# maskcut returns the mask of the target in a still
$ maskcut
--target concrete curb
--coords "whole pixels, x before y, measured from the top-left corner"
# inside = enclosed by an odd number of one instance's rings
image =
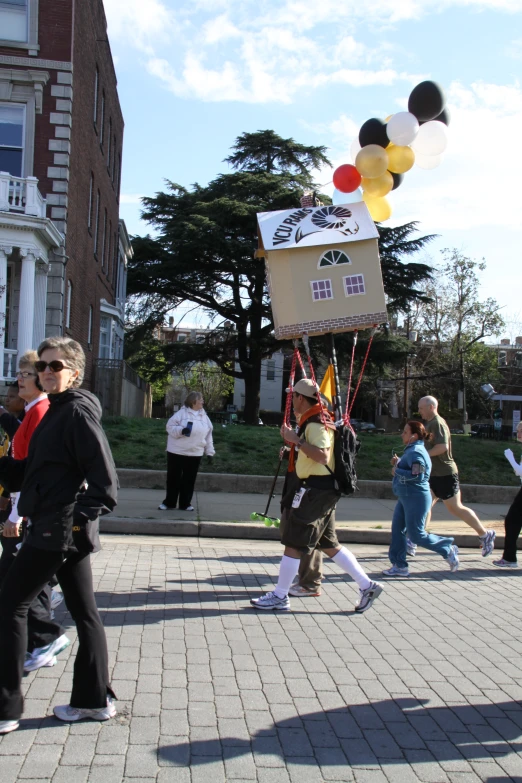
[[[280,532],[277,528],[267,527],[261,523],[237,523],[208,521],[150,520],[119,517],[105,517],[100,519],[100,532],[105,533],[162,536],[185,536],[207,538],[221,538],[251,540],[280,540]],[[337,533],[340,543],[353,543],[389,545],[391,537],[390,531],[367,528],[352,529],[348,527],[337,527]],[[478,537],[474,534],[454,534],[454,542],[457,546],[467,548],[479,548]],[[500,552],[504,545],[504,535],[496,535],[496,551]],[[522,539],[518,538],[517,548],[522,550]]]
[[[234,474],[213,474],[199,472],[196,483],[196,491],[203,492],[241,493],[246,492],[267,495],[274,477],[265,476]],[[519,487],[491,485],[462,484],[462,490],[464,503],[500,503],[509,506],[519,491]],[[166,471],[154,470],[117,469],[121,488],[165,489]],[[390,481],[359,480],[359,491],[353,496],[357,498],[394,499]],[[276,495],[281,495],[284,479],[280,477],[277,482],[275,491]]]

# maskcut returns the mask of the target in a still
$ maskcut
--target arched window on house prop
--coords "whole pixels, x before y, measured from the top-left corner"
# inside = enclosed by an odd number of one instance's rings
[[[322,268],[334,265],[351,264],[351,260],[346,253],[338,249],[330,249],[323,253],[319,260],[318,268]]]

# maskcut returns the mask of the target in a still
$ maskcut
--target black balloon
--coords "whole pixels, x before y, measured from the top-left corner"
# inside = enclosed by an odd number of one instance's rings
[[[447,126],[449,126],[450,122],[451,116],[447,107],[441,112],[442,113],[434,118],[435,121],[439,121],[443,123]],[[424,124],[424,122],[420,122],[420,125]]]
[[[386,148],[390,142],[386,132],[386,123],[378,118],[371,118],[362,125],[359,134],[359,142],[362,148],[373,143]]]
[[[416,86],[412,91],[408,100],[408,111],[413,114],[421,122],[426,122],[437,118],[444,111],[445,97],[443,91],[434,81],[424,81]]]
[[[392,189],[393,190],[397,189],[401,184],[404,178],[404,174],[399,173],[389,172],[391,174],[394,183]]]

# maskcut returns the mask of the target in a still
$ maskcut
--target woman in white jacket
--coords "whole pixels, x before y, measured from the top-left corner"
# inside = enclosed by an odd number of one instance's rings
[[[190,392],[185,401],[184,406],[171,417],[167,423],[166,427],[168,435],[167,450],[167,479],[166,486],[167,490],[165,500],[158,506],[159,510],[175,509],[179,500],[179,506],[181,510],[194,511],[191,502],[196,478],[202,456],[206,455],[212,457],[215,453],[212,436],[212,423],[203,409],[204,402],[202,394],[198,392]]]

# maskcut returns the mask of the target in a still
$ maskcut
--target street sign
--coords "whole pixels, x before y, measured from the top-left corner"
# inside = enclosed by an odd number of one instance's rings
[[[494,422],[494,429],[497,430],[501,430],[502,428],[502,420],[500,419],[495,419]]]
[[[513,417],[512,432],[516,434],[517,430],[521,417],[521,411],[519,410],[513,410]]]

